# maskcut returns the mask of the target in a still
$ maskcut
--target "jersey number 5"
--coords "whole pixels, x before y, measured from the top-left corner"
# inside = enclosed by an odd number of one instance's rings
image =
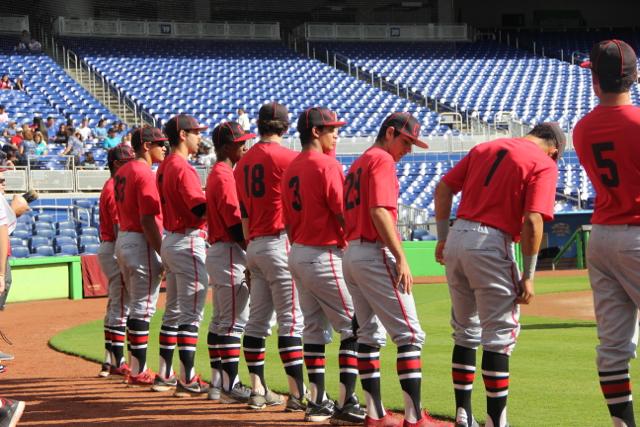
[[[265,173],[263,164],[257,164],[252,166],[251,168],[249,164],[244,166],[244,179],[246,195],[256,197],[262,197],[265,195],[266,189],[264,181]]]
[[[298,176],[293,176],[288,183],[288,187],[293,190],[292,208],[297,211],[302,211],[302,204],[300,195],[299,190],[300,184],[300,180]]]
[[[116,202],[124,202],[126,178],[124,177],[116,176],[114,179],[114,197]]]
[[[614,160],[609,158],[604,158],[604,153],[608,151],[614,151],[614,142],[602,142],[591,145],[597,167],[601,169],[608,169],[609,174],[600,174],[600,178],[603,184],[607,187],[618,187],[619,183],[619,176],[617,166]]]
[[[360,204],[361,199],[360,196],[360,185],[362,170],[360,167],[356,171],[348,174],[345,180],[345,187],[346,187],[344,196],[345,202],[345,209],[348,210],[352,209]],[[351,200],[351,195],[352,191],[355,192],[355,197]]]

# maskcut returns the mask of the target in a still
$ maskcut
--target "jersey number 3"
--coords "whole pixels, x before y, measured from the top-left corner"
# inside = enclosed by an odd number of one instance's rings
[[[359,205],[361,200],[360,193],[360,185],[362,170],[362,168],[358,168],[355,172],[352,172],[348,174],[345,180],[345,192],[344,196],[345,202],[345,209],[348,210],[352,209]],[[355,193],[355,197],[351,197],[352,192]]]
[[[620,183],[617,165],[613,159],[605,158],[604,154],[609,151],[613,152],[615,147],[613,142],[603,142],[599,143],[592,144],[592,149],[596,164],[599,169],[608,169],[608,174],[600,174],[600,178],[603,184],[607,187],[618,187]]]
[[[125,177],[115,176],[114,179],[114,197],[116,202],[124,202],[125,194],[125,189],[126,179]]]

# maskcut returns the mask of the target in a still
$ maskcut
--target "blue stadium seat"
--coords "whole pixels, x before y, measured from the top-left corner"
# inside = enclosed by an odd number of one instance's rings
[[[55,236],[55,231],[51,228],[38,228],[33,231],[33,235],[41,236],[45,237],[52,238]]]
[[[36,247],[35,254],[42,256],[54,256],[54,252],[53,247],[49,245],[46,246],[42,245],[44,246],[40,246]]]
[[[54,239],[54,245],[57,249],[64,245],[73,245],[77,246],[77,242],[76,238],[67,236],[59,236]]]
[[[81,227],[80,230],[79,229],[81,235],[85,236],[94,236],[98,237],[99,236],[99,232],[97,228],[93,227]]]
[[[77,245],[73,244],[65,244],[60,247],[60,249],[59,253],[62,255],[78,255],[78,249]]]
[[[29,231],[25,230],[15,230],[12,234],[12,236],[17,238],[24,239],[28,239],[33,234]]]
[[[52,223],[54,222],[54,218],[53,215],[47,214],[38,214],[35,218],[37,222]]]
[[[27,240],[26,240],[19,238],[14,237],[10,237],[10,245],[11,247],[28,246],[27,244]]]
[[[84,254],[97,254],[99,249],[100,245],[96,243],[91,244],[81,245],[81,253]]]
[[[58,235],[62,237],[63,236],[72,237],[70,238],[76,239],[77,237],[77,233],[75,229],[76,228],[63,228],[58,230]]]
[[[35,235],[30,239],[29,243],[30,249],[31,247],[32,252],[35,252],[35,249],[40,246],[44,246],[52,244],[49,238],[43,236]]]
[[[79,235],[78,243],[81,247],[86,245],[95,244],[99,244],[99,240],[98,237],[91,235],[81,235],[80,237]]]
[[[76,226],[74,222],[72,221],[60,221],[56,223],[56,227],[58,230],[65,229],[74,229],[75,231]]]
[[[29,256],[29,249],[25,246],[16,246],[11,248],[13,249],[11,250],[12,254],[11,256],[17,258],[25,258]]]

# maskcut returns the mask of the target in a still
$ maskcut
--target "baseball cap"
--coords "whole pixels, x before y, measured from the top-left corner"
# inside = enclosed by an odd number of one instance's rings
[[[250,133],[246,133],[238,123],[234,121],[231,121],[220,124],[213,129],[211,137],[215,148],[217,149],[226,144],[233,143],[240,143],[256,137],[256,134]]]
[[[143,127],[134,131],[131,138],[131,144],[136,150],[139,146],[140,148],[144,142],[159,142],[168,140],[161,130],[157,128],[151,127]]]
[[[347,122],[338,120],[336,113],[325,107],[312,107],[302,112],[299,117],[297,127],[298,132],[302,133],[316,127],[330,126],[339,127],[344,126]]]
[[[134,159],[135,155],[132,147],[128,145],[121,144],[109,150],[107,157],[108,165],[111,166],[117,161],[126,161]]]
[[[185,130],[189,131],[194,130],[203,130],[208,129],[208,126],[203,125],[198,122],[194,117],[186,114],[178,114],[170,119],[164,126],[164,130],[165,134],[170,135],[177,135],[180,130]]]
[[[289,122],[289,113],[287,107],[283,105],[276,102],[271,102],[266,104],[265,104],[260,108],[258,116],[258,120],[265,121],[270,121],[275,120],[284,122],[288,124]]]
[[[612,39],[602,41],[595,44],[592,48],[589,59],[579,65],[583,68],[590,68],[597,76],[613,79],[618,79],[634,75],[637,69],[637,58],[635,52],[632,47],[625,42],[620,40]]]
[[[414,145],[427,150],[429,148],[428,144],[420,140],[419,141],[420,129],[420,124],[416,118],[409,113],[403,112],[394,112],[385,119],[382,125],[383,128],[392,127],[402,134],[411,138]]]

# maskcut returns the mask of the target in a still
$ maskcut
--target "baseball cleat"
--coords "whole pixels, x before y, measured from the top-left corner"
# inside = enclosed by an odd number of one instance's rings
[[[146,369],[145,371],[137,375],[127,375],[127,387],[137,387],[152,386],[154,382],[155,378],[155,373],[150,369]]]
[[[207,400],[215,401],[219,401],[221,397],[221,391],[220,387],[215,387],[211,385],[209,385],[209,390],[207,396]]]
[[[108,377],[110,374],[111,369],[111,365],[108,363],[103,363],[101,367],[101,369],[98,375],[99,377],[104,378]]]
[[[364,424],[365,427],[403,427],[403,419],[395,416],[393,412],[387,410],[384,417],[380,419],[374,419],[369,417],[368,415],[365,417]]]
[[[15,357],[13,355],[0,351],[0,361],[10,361],[14,360]]]
[[[7,369],[5,365],[0,364],[0,373],[2,373],[6,372]]]
[[[0,425],[3,427],[15,427],[20,419],[23,413],[25,406],[25,401],[20,401],[1,398],[0,397],[0,401],[2,405],[0,408]]]
[[[297,398],[293,396],[290,395],[287,401],[285,409],[285,412],[302,412],[306,411],[307,407],[304,402],[303,399],[305,398]]]
[[[185,384],[180,381],[177,381],[176,390],[173,396],[182,398],[195,396],[208,395],[209,386],[206,382],[202,381],[197,374],[189,384]]]
[[[173,375],[169,378],[165,378],[158,374],[155,378],[153,384],[151,388],[153,391],[160,392],[165,392],[177,386],[177,379],[175,375]]]
[[[241,403],[247,403],[250,397],[251,393],[251,389],[238,382],[234,386],[230,391],[221,390],[220,395],[220,403],[226,404]]]
[[[478,423],[475,419],[475,418],[471,421],[473,422],[469,425],[465,422],[460,423],[458,422],[455,423],[455,427],[480,427]]]
[[[366,415],[366,411],[360,407],[357,397],[354,394],[345,404],[342,408],[336,408],[334,413],[330,420],[330,425],[363,425]]]
[[[267,389],[265,394],[261,395],[251,392],[248,402],[248,406],[250,409],[259,410],[263,409],[268,406],[275,406],[283,404],[282,396],[271,391],[272,390]]]
[[[323,403],[317,404],[310,401],[307,402],[307,408],[305,412],[305,421],[310,422],[323,422],[331,418],[335,411],[335,401],[327,399],[322,402]]]
[[[429,415],[429,413],[425,410],[423,410],[421,419],[415,422],[410,422],[405,419],[402,427],[446,427],[444,426],[452,427],[455,425],[450,422],[436,419]]]
[[[126,363],[124,363],[120,365],[120,367],[111,366],[110,369],[110,373],[111,375],[122,376],[126,377],[130,375],[131,371],[129,367]]]

